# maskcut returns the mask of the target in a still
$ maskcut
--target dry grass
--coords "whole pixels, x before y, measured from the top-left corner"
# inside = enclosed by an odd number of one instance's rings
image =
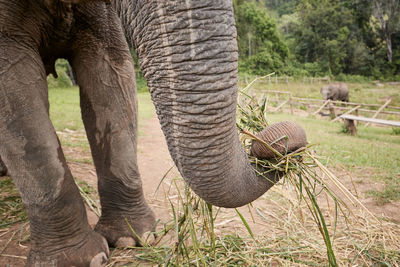
[[[325,266],[399,266],[400,258],[400,245],[398,241],[400,234],[400,227],[388,221],[377,221],[367,214],[359,210],[354,210],[354,215],[333,217],[335,207],[331,201],[326,201],[326,194],[320,195],[320,208],[326,222],[326,226],[329,230],[336,263],[329,262],[325,248],[325,243],[319,228],[315,223],[315,219],[304,200],[299,203],[295,188],[289,184],[275,186],[272,190],[272,196],[262,198],[256,207],[249,207],[255,220],[261,223],[265,222],[269,226],[264,228],[265,231],[255,234],[242,214],[237,211],[238,217],[243,224],[241,231],[237,231],[238,220],[232,220],[233,213],[229,210],[212,207],[193,194],[190,189],[185,186],[183,180],[178,178],[164,182],[170,184],[171,189],[165,192],[170,204],[169,208],[171,220],[160,226],[157,231],[158,238],[155,244],[133,249],[114,250],[109,266],[117,266],[128,263],[133,264],[128,266],[156,265],[161,266]]]

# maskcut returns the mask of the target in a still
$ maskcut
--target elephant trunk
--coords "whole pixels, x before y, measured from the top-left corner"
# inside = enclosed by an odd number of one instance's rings
[[[277,178],[272,175],[270,180],[257,176],[240,143],[236,126],[237,76],[237,67],[238,53],[236,39],[236,31],[231,1],[216,0],[200,1],[190,0],[162,1],[122,0],[115,3],[122,20],[128,38],[138,54],[142,71],[148,82],[149,89],[173,160],[187,183],[201,198],[214,205],[224,207],[238,207],[253,201],[269,189]],[[271,133],[279,136],[288,134],[292,129],[292,124],[274,127]],[[305,146],[305,132],[301,129],[304,139],[300,143]],[[283,132],[276,131],[283,128]]]

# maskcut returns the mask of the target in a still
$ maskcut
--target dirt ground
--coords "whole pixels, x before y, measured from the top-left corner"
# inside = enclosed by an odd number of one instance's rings
[[[144,191],[147,199],[150,205],[161,222],[165,222],[169,219],[168,208],[169,205],[164,193],[168,190],[168,182],[162,184],[160,189],[155,195],[155,191],[161,180],[168,170],[173,166],[173,162],[169,155],[164,137],[157,119],[158,118],[154,117],[148,120],[141,131],[144,134],[139,137],[138,152],[138,162],[143,182]],[[20,223],[4,229],[0,229],[0,266],[24,266],[29,248],[29,241],[23,241],[28,239],[29,233],[29,226],[25,223]],[[379,205],[371,198],[365,197],[365,192],[374,188],[382,188],[383,185],[369,180],[367,176],[350,178],[349,174],[344,171],[337,170],[333,170],[336,174],[344,183],[351,192],[355,193],[354,184],[361,201],[365,205],[377,216],[385,215],[395,221],[400,222],[400,203],[390,203],[383,205]],[[91,164],[78,162],[68,162],[74,177],[86,182],[93,187],[97,188],[97,180],[94,168]],[[219,216],[217,231],[243,231],[243,226],[233,210],[228,210],[224,209]],[[269,225],[262,220],[252,220],[247,206],[239,209],[250,223],[250,226],[255,234],[268,231]],[[90,157],[77,148],[69,148],[64,149],[67,159],[78,154],[82,154],[82,157]],[[94,226],[97,221],[97,215],[88,209],[88,218],[90,225]],[[180,176],[174,167],[168,174],[170,178]],[[253,208],[259,207],[265,209],[262,201],[254,201]],[[267,192],[262,198],[268,198]]]

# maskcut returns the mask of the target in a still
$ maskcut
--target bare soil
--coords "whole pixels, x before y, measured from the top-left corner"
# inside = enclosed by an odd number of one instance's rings
[[[174,197],[175,192],[170,190],[169,186],[172,178],[179,176],[167,149],[166,143],[157,118],[154,116],[143,126],[141,131],[145,134],[139,137],[138,148],[138,162],[143,182],[143,186],[146,198],[157,216],[161,221],[160,225],[169,220],[169,202],[166,197],[167,193],[170,199]],[[375,182],[370,179],[367,171],[362,174],[357,172],[357,177],[352,177],[344,171],[338,170],[333,170],[336,174],[352,193],[358,195],[361,202],[365,205],[377,216],[385,215],[395,221],[400,222],[400,202],[380,205],[372,198],[365,196],[365,192],[372,189],[382,189],[384,185]],[[26,223],[19,223],[7,228],[0,229],[0,266],[24,266],[29,248],[29,225]],[[227,232],[246,232],[238,216],[236,216],[234,210],[223,209],[218,216],[218,220],[216,223],[216,233]],[[73,160],[68,162],[74,176],[78,179],[84,181],[95,188],[97,188],[97,178],[93,164]],[[253,220],[249,207],[243,207],[238,210],[244,215],[255,235],[267,232],[269,225],[258,217]],[[69,147],[64,149],[67,158],[77,158],[88,159],[90,155],[78,147]],[[272,196],[267,193],[261,199],[254,202],[253,208],[267,209],[266,208],[262,199]],[[95,225],[97,221],[97,215],[88,208],[88,220],[91,226]],[[160,185],[159,184],[168,171],[168,179]],[[156,189],[159,185],[160,189],[155,193]],[[71,134],[65,132],[61,134]]]

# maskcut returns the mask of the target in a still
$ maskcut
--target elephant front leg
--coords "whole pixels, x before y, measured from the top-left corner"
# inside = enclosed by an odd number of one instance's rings
[[[97,33],[89,32],[79,32],[77,42],[80,46],[74,49],[75,55],[71,61],[80,89],[82,115],[99,181],[98,187],[102,209],[102,214],[95,230],[105,236],[111,246],[119,247],[137,245],[139,240],[136,235],[140,236],[151,229],[155,221],[154,214],[147,204],[143,194],[141,179],[138,170],[136,155],[137,151],[137,100],[133,64],[128,48],[121,30],[117,24],[109,22],[111,35],[99,28]],[[102,36],[104,42],[93,46],[96,36]],[[111,18],[118,19],[112,14]],[[133,227],[135,233],[131,232]],[[97,28],[93,26],[92,30]]]
[[[49,117],[48,108],[46,77],[44,67],[40,57],[33,50],[29,50],[18,42],[4,38],[0,35],[0,61],[2,66],[0,77],[0,153],[20,193],[29,218],[31,235],[30,240],[31,248],[26,266],[105,266],[109,252],[107,244],[104,238],[89,227],[83,202],[65,159],[58,139]]]

